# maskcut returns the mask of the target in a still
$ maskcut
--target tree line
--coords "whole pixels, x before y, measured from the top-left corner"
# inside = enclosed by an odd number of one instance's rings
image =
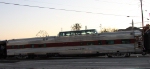
[[[101,29],[101,31],[98,31],[102,33],[107,32],[114,32],[118,31],[118,29],[112,28],[105,28]],[[71,25],[71,30],[76,31],[81,29],[82,28],[81,24],[77,23],[75,23],[75,25],[74,23],[72,27]]]

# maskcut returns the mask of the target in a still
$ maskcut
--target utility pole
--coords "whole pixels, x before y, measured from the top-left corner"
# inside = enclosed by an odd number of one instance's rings
[[[143,45],[145,49],[144,37],[144,24],[143,13],[143,9],[142,4],[143,6],[142,0],[140,0],[141,5],[141,9],[142,21],[142,30],[143,28],[142,33],[142,35]]]
[[[87,26],[85,26],[85,30],[87,30]]]
[[[102,30],[102,25],[100,23],[100,33]]]
[[[142,27],[144,27],[144,23],[143,14],[143,7],[142,3],[143,5],[142,0],[140,0],[141,5],[141,9],[142,21]]]
[[[61,33],[63,31],[61,27]]]
[[[134,33],[134,23],[132,18],[132,30]]]

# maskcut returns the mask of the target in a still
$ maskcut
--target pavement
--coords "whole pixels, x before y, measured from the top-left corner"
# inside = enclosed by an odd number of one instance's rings
[[[0,60],[0,69],[150,69],[150,56],[148,55],[144,56],[138,55],[132,55],[131,57],[127,58],[106,58],[105,56],[101,57],[94,57],[84,58],[86,57],[79,58],[75,58],[71,57],[67,58],[58,58],[42,59],[26,60]]]

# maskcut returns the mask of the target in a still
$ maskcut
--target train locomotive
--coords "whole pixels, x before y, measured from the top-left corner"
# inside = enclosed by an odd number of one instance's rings
[[[73,31],[67,31],[59,32],[58,36],[57,36],[37,37],[33,38],[11,39],[13,40],[0,41],[0,58],[6,58],[10,57],[21,58],[26,58],[45,57],[68,57],[89,56],[105,56],[105,55],[109,57],[130,57],[130,54],[140,54],[145,55],[148,53],[150,53],[150,32],[149,27],[146,26],[143,31],[144,31],[143,36],[142,33],[139,31],[121,31],[115,32],[97,33],[98,32],[94,29],[92,29]]]

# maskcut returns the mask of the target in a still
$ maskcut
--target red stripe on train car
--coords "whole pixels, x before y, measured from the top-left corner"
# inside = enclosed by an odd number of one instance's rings
[[[118,39],[114,40],[99,40],[91,41],[87,41],[73,42],[68,42],[54,43],[50,43],[38,44],[30,44],[24,45],[20,45],[16,46],[18,45],[14,46],[15,45],[11,46],[11,45],[6,47],[8,48],[6,49],[16,49],[29,48],[35,48],[48,47],[58,47],[71,46],[80,46],[93,45],[108,45],[118,44],[122,44],[122,40]],[[130,43],[134,43],[135,41],[135,39],[127,39],[125,40],[129,40]],[[107,42],[110,41],[114,41],[114,43],[110,44]],[[43,45],[45,44],[45,46]]]

